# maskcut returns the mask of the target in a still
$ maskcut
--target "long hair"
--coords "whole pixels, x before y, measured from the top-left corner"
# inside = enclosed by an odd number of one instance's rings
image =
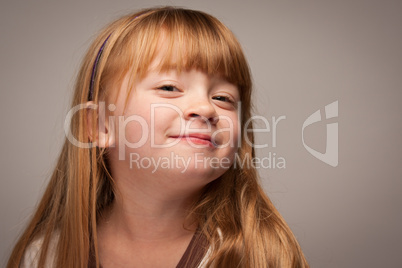
[[[144,10],[122,17],[105,28],[94,41],[84,59],[76,81],[72,107],[86,103],[89,95],[94,104],[105,101],[110,89],[115,90],[126,74],[130,74],[132,82],[145,76],[149,66],[158,52],[157,42],[163,35],[168,45],[166,55],[159,66],[162,71],[174,67],[179,71],[196,68],[210,74],[219,74],[238,87],[241,99],[241,124],[243,128],[251,116],[251,95],[252,85],[250,71],[240,45],[231,31],[215,18],[203,12],[171,7],[162,7]],[[226,173],[206,186],[202,194],[189,213],[189,217],[195,218],[200,229],[209,242],[209,256],[207,266],[226,267],[309,267],[299,245],[289,227],[263,191],[258,181],[258,174],[251,162],[254,156],[253,141],[253,133],[242,128],[242,136],[235,163]],[[91,259],[99,267],[99,260],[97,246],[97,222],[105,209],[115,200],[114,183],[107,164],[107,150],[91,146],[76,146],[66,139],[56,166],[43,196],[33,217],[14,248],[6,267],[18,267],[27,247],[39,237],[42,241],[38,267],[44,267],[51,242],[57,232],[58,236],[54,262],[55,267],[87,267]],[[71,134],[78,142],[89,143],[88,128],[95,130],[96,124],[87,125],[88,109],[79,109],[71,119]],[[97,120],[94,112],[92,123]],[[248,129],[252,129],[252,124],[248,124]]]

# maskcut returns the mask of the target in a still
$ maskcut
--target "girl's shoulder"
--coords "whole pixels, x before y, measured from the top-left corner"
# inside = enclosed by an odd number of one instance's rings
[[[39,260],[41,252],[44,236],[41,236],[32,241],[27,247],[24,254],[20,264],[20,268],[34,268],[38,267]],[[55,259],[58,238],[59,236],[57,232],[52,235],[49,245],[44,268],[49,268],[54,267],[53,262]]]

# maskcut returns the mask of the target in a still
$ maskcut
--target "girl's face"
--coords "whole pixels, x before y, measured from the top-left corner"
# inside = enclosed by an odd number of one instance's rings
[[[202,179],[205,184],[221,176],[233,163],[238,146],[239,134],[240,97],[237,87],[217,75],[210,75],[195,69],[179,72],[175,69],[165,72],[158,72],[159,58],[155,58],[145,78],[135,83],[126,103],[126,99],[130,77],[126,76],[117,99],[115,113],[116,142],[115,147],[110,149],[110,154],[119,170],[126,170],[142,176],[162,175],[166,178],[177,180],[181,177]]]

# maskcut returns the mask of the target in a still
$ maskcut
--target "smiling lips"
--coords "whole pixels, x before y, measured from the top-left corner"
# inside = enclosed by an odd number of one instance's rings
[[[206,145],[212,147],[216,147],[216,145],[212,140],[210,135],[198,133],[194,133],[192,134],[187,134],[179,136],[180,135],[175,136],[171,136],[172,138],[184,140],[188,142],[190,142],[190,144],[199,145]]]

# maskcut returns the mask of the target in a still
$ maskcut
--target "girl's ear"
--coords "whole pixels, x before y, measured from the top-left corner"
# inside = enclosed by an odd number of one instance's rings
[[[105,103],[101,103],[100,105],[95,104],[93,101],[89,101],[85,104],[86,108],[87,126],[89,140],[93,142],[97,147],[104,148],[112,147],[115,145],[114,128],[113,126],[106,116]],[[95,130],[93,124],[95,119]]]

